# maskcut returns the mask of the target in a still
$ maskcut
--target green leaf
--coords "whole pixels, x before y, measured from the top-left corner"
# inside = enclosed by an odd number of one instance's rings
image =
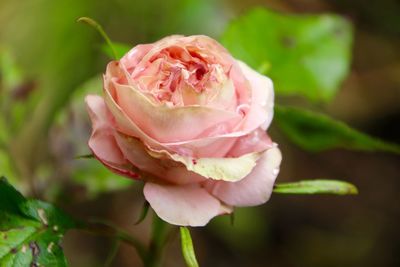
[[[180,227],[181,240],[182,252],[187,266],[190,267],[198,267],[199,265],[196,259],[195,253],[194,251],[193,244],[189,229],[185,227]]]
[[[275,105],[275,121],[280,128],[292,142],[304,149],[315,152],[336,148],[340,148],[365,151],[385,151],[400,154],[400,145],[388,143],[372,137],[358,131],[350,127],[344,123],[333,119],[326,115],[295,107]]]
[[[138,225],[139,224],[145,219],[148,213],[150,205],[149,202],[145,201],[142,208],[141,213],[137,220],[134,224],[134,225]]]
[[[113,47],[115,51],[116,55],[118,59],[122,58],[133,46],[126,44],[117,42],[113,42]],[[106,44],[102,44],[101,47],[101,49],[108,57],[113,58],[113,52],[110,47],[110,46]]]
[[[347,195],[351,195],[358,194],[358,190],[354,185],[347,182],[342,181],[332,180],[319,179],[317,180],[306,180],[297,182],[276,184],[273,193],[292,194],[326,194]]]
[[[73,220],[57,208],[50,204],[41,201],[26,199],[8,183],[5,178],[0,178],[0,266],[13,266],[17,267],[22,266],[47,266],[62,267],[67,265],[60,243],[63,236],[66,231],[74,226]]]
[[[244,61],[255,69],[266,71],[262,74],[268,75],[274,82],[276,93],[283,95],[299,95],[304,96],[313,101],[327,101],[332,99],[348,72],[351,55],[352,33],[352,28],[350,23],[342,17],[334,15],[284,15],[260,8],[253,10],[231,23],[223,35],[221,40],[224,45],[237,58]]]

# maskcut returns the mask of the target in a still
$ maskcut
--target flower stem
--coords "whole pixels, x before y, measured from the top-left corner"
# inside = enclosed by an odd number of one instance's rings
[[[118,60],[118,57],[115,49],[113,45],[111,40],[103,29],[101,25],[93,19],[88,17],[81,17],[76,21],[85,23],[91,26],[98,31],[105,41],[110,48],[114,57],[115,60]]]
[[[153,217],[151,239],[149,247],[146,249],[141,242],[125,231],[114,225],[112,223],[101,220],[93,220],[89,222],[78,222],[77,228],[88,233],[108,237],[114,239],[115,250],[111,254],[111,261],[118,249],[118,245],[119,241],[123,242],[135,248],[145,267],[160,267],[164,247],[168,240],[169,239],[172,227],[168,224],[160,219],[155,213]]]
[[[121,229],[108,222],[98,220],[90,222],[82,222],[78,224],[78,229],[79,229],[88,233],[108,237],[113,238],[119,240],[132,246],[135,248],[138,254],[144,263],[147,258],[148,258],[148,254],[145,248],[141,242],[132,236],[128,233]]]
[[[168,231],[171,227],[165,222],[159,218],[155,213],[153,216],[152,233],[151,240],[147,256],[144,262],[144,267],[160,267],[162,257],[163,249],[168,238]]]
[[[109,253],[105,262],[104,267],[110,267],[112,263],[118,252],[120,245],[120,240],[116,238],[113,242],[111,249]]]

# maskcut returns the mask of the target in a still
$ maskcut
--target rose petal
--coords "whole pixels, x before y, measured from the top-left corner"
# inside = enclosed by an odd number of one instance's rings
[[[155,45],[151,44],[140,44],[131,49],[128,53],[123,56],[120,61],[123,65],[128,71],[134,68],[142,59],[153,47]]]
[[[172,160],[166,159],[160,160],[149,155],[144,145],[138,139],[130,137],[117,133],[115,136],[117,143],[123,154],[129,161],[131,163],[142,171],[153,176],[153,177],[144,177],[154,181],[154,176],[174,184],[185,184],[205,181],[205,178],[195,173],[188,171],[183,164],[178,164]]]
[[[129,86],[118,84],[113,84],[116,88],[116,102],[139,128],[149,136],[161,142],[178,142],[200,137],[205,129],[213,127],[219,127],[222,123],[228,129],[232,128],[243,118],[238,114],[222,110],[215,109],[207,107],[195,106],[191,106],[170,108],[165,105],[158,105],[153,103],[136,89]]]
[[[239,137],[234,145],[227,155],[229,157],[239,157],[246,154],[254,152],[262,152],[272,147],[273,144],[272,141],[266,132],[263,129],[259,128],[246,135]]]
[[[168,158],[180,163],[184,164],[187,170],[198,174],[203,177],[215,180],[220,180],[233,182],[241,180],[249,174],[256,165],[257,161],[262,154],[262,152],[249,153],[236,158],[232,157],[210,158],[195,158],[188,156],[184,156],[177,154],[172,154],[167,151],[160,151],[150,150],[149,152],[153,157],[164,158]]]
[[[246,133],[235,133],[218,136],[189,140],[180,142],[171,142],[161,143],[149,136],[140,129],[125,113],[115,102],[110,93],[105,90],[105,101],[115,120],[115,127],[124,134],[139,138],[149,147],[156,150],[166,150],[172,153],[177,153],[183,155],[189,155],[195,157],[223,157],[229,151],[236,140],[237,137]]]
[[[111,112],[114,118],[115,122],[115,127],[120,131],[128,135],[139,138],[144,142],[150,146],[157,148],[165,148],[159,142],[150,137],[146,134],[132,121],[115,101],[111,94],[109,90],[104,90],[104,99],[110,112]]]
[[[154,56],[164,49],[171,46],[177,46],[183,48],[190,48],[196,50],[203,57],[208,61],[212,61],[217,62],[226,68],[229,69],[234,59],[232,57],[229,53],[223,46],[213,39],[207,36],[203,35],[184,36],[180,35],[171,35],[173,36],[168,36],[152,44],[154,45],[141,60],[136,66],[135,70],[132,76],[134,76],[142,70]]]
[[[233,206],[253,206],[263,204],[270,198],[275,180],[279,172],[279,168],[282,157],[280,151],[276,146],[264,152],[262,156],[258,161],[256,166],[250,174],[239,182],[225,182],[221,181],[209,183],[207,187],[214,196],[226,203]]]
[[[237,60],[239,66],[244,75],[249,82],[252,89],[252,102],[250,110],[244,125],[244,129],[252,128],[253,129],[257,128],[261,125],[264,130],[266,130],[271,122],[273,117],[273,105],[274,97],[273,84],[271,80],[267,77],[260,74],[241,61]]]
[[[114,137],[114,131],[109,120],[110,116],[103,99],[99,96],[93,95],[89,95],[85,98],[90,118],[92,122],[93,131],[88,143],[89,147],[98,159],[111,170],[120,174],[133,178],[137,178],[139,176],[130,167],[120,150]]]
[[[218,215],[231,212],[231,209],[221,204],[221,202],[211,195],[203,188],[196,185],[181,185],[177,186],[169,185],[163,185],[147,182],[144,187],[144,194],[146,199],[159,217],[170,224],[185,226],[204,226],[214,217]]]
[[[113,130],[110,126],[108,119],[107,109],[103,100],[100,96],[88,95],[85,99],[92,124],[93,130],[92,135],[89,141],[89,147],[97,152],[96,155],[105,160],[111,162],[120,163],[124,163],[125,161],[124,157],[119,149],[114,149],[117,147],[115,141],[113,137]]]

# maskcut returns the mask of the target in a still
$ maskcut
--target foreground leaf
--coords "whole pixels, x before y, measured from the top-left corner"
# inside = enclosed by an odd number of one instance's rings
[[[253,10],[231,23],[223,35],[221,41],[234,56],[267,75],[274,81],[276,93],[286,95],[302,95],[314,101],[327,100],[332,99],[349,70],[349,66],[351,54],[352,30],[350,23],[343,18],[335,15],[284,15],[264,9],[258,8]]]
[[[181,240],[182,252],[187,266],[190,267],[199,267],[199,265],[196,258],[193,246],[193,244],[189,229],[185,227],[180,227]]]
[[[280,129],[285,133],[290,140],[305,150],[316,152],[329,149],[338,148],[366,151],[385,151],[400,154],[400,146],[396,144],[391,144],[369,136],[354,129],[342,122],[333,119],[323,114],[314,112],[300,108],[276,105],[275,108],[275,120]]]
[[[317,180],[306,180],[297,182],[276,184],[273,193],[294,194],[326,194],[349,195],[358,194],[358,190],[354,185],[347,182],[334,180],[328,180],[321,179]]]
[[[60,243],[63,236],[66,231],[74,226],[74,222],[60,210],[50,204],[36,200],[27,200],[7,182],[5,178],[0,178],[0,266],[47,266],[62,267],[67,265]]]

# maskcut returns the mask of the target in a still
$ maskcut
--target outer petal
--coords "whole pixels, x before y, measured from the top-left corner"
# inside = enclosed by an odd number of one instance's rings
[[[151,174],[151,176],[143,178],[147,180],[153,180],[157,177],[161,180],[174,184],[184,184],[201,182],[206,180],[205,178],[195,173],[188,171],[183,164],[177,163],[168,159],[158,159],[149,155],[145,146],[138,139],[126,136],[116,132],[115,138],[125,158],[129,160],[129,162],[140,169],[143,175],[141,176],[149,176],[145,174]]]
[[[228,131],[222,133],[227,133],[236,125],[241,121],[242,117],[235,113],[206,107],[196,106],[191,106],[170,108],[165,105],[158,105],[153,103],[138,90],[130,86],[114,83],[117,99],[115,99],[118,104],[138,127],[148,135],[161,142],[176,142],[188,140],[201,137],[208,137],[202,135],[205,129],[209,129],[213,127],[220,128],[222,124]]]
[[[256,164],[257,161],[261,155],[260,151],[253,153],[249,153],[239,157],[235,158],[232,157],[228,158],[203,158],[195,159],[190,157],[186,157],[175,154],[170,155],[173,160],[183,163],[186,166],[187,170],[194,172],[204,177],[209,178],[215,180],[220,180],[232,182],[235,182],[240,180],[247,176],[252,170]]]
[[[260,152],[249,153],[237,158],[201,158],[197,159],[190,157],[181,156],[176,154],[170,154],[165,151],[152,151],[147,148],[137,139],[120,134],[116,134],[115,137],[120,148],[125,157],[135,166],[141,169],[140,170],[175,184],[184,184],[202,182],[209,178],[214,180],[237,181],[245,177],[251,172],[262,153]]]
[[[253,206],[263,204],[270,198],[275,180],[279,172],[279,168],[281,160],[282,159],[280,150],[276,147],[274,147],[266,151],[258,161],[256,166],[250,174],[239,182],[227,182],[219,181],[212,184],[210,183],[208,188],[213,195],[229,205],[236,206]]]
[[[243,133],[239,133],[227,134],[223,136],[218,136],[202,138],[179,142],[171,142],[161,143],[143,132],[125,113],[114,100],[109,91],[104,90],[104,97],[108,107],[114,118],[116,128],[123,133],[140,139],[149,147],[156,150],[166,150],[172,153],[177,153],[183,155],[189,155],[195,157],[223,157],[231,148],[238,136],[243,135]]]
[[[267,146],[263,151],[256,151],[245,154],[238,157],[233,157],[197,158],[190,156],[185,156],[178,154],[170,153],[165,150],[159,150],[149,149],[148,153],[154,158],[167,159],[173,160],[177,163],[181,163],[185,166],[187,170],[195,173],[203,177],[215,180],[220,180],[232,182],[238,181],[246,177],[256,165],[257,160],[261,157],[264,150],[270,146]]]
[[[163,148],[163,146],[157,141],[150,137],[146,134],[132,121],[115,101],[112,96],[108,90],[104,90],[104,98],[108,108],[112,114],[114,118],[115,123],[115,127],[120,131],[128,135],[139,138],[147,144],[152,147],[159,148]]]
[[[231,210],[225,206],[217,199],[211,195],[203,188],[196,185],[181,185],[177,186],[169,185],[162,185],[150,182],[145,184],[144,193],[146,199],[159,217],[171,224],[186,226],[204,226],[214,217],[218,215],[231,212]]]
[[[273,144],[272,141],[266,132],[263,129],[259,128],[251,132],[246,135],[239,137],[234,145],[227,155],[229,157],[239,157],[246,154],[251,153],[258,152],[262,152],[268,149],[272,148]]]
[[[241,61],[237,60],[240,68],[244,75],[250,83],[252,90],[252,101],[250,111],[247,117],[246,121],[244,125],[244,129],[253,128],[253,127],[257,128],[261,125],[264,130],[266,130],[271,122],[273,117],[273,105],[274,97],[273,84],[271,80],[267,77],[260,74],[251,68]]]
[[[99,96],[89,95],[86,98],[87,107],[92,123],[93,131],[88,143],[90,148],[97,158],[105,165],[113,171],[129,177],[137,178],[138,176],[130,166],[130,165],[125,159],[118,146],[114,136],[114,131],[109,120],[110,116],[103,99]]]

